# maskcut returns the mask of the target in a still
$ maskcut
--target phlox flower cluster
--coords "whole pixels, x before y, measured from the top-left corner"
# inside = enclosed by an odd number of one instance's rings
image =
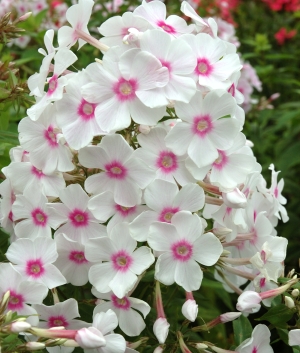
[[[243,293],[240,287],[247,282],[247,291],[252,291],[260,298],[266,290],[277,286],[276,282],[283,270],[287,241],[276,234],[275,227],[279,219],[288,220],[285,208],[286,199],[282,196],[283,180],[278,181],[278,173],[271,164],[272,183],[269,188],[261,174],[261,167],[254,156],[242,132],[245,116],[241,106],[243,95],[237,93],[238,79],[242,65],[234,45],[218,37],[218,26],[214,19],[203,20],[186,1],[182,2],[182,12],[193,20],[192,25],[176,15],[167,16],[165,6],[161,1],[144,2],[132,12],[110,18],[99,26],[100,40],[89,35],[88,23],[94,0],[80,0],[65,13],[69,24],[58,31],[58,48],[53,47],[54,32],[50,29],[45,35],[46,50],[39,50],[43,57],[40,71],[29,78],[30,93],[36,101],[19,125],[20,146],[11,150],[11,164],[1,170],[7,179],[0,185],[1,203],[0,224],[11,236],[6,256],[10,263],[0,265],[1,276],[0,295],[10,290],[9,308],[22,315],[37,314],[29,319],[40,326],[31,332],[36,336],[65,339],[91,353],[133,353],[136,347],[127,346],[123,336],[112,332],[117,326],[128,336],[139,336],[146,326],[145,319],[150,311],[150,304],[135,296],[134,292],[143,276],[152,271],[156,281],[155,302],[157,317],[153,329],[160,345],[166,341],[170,325],[164,311],[160,285],[169,286],[175,283],[187,297],[181,312],[191,321],[197,320],[198,306],[191,292],[200,290],[206,268],[214,268],[215,276],[229,292]],[[60,304],[56,294],[54,307],[42,303],[50,288],[55,295],[55,287],[63,288],[66,283],[76,286],[87,285],[96,301],[92,325],[76,319],[79,315],[77,303],[72,297]],[[99,58],[80,71],[72,71],[78,57],[72,50],[88,43],[98,49]],[[238,310],[247,311],[239,305]]]

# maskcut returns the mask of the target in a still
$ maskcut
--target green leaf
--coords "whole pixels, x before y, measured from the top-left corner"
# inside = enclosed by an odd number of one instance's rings
[[[239,345],[245,340],[250,337],[251,337],[252,331],[252,327],[250,322],[245,316],[241,315],[238,320],[233,321],[233,325],[235,342],[237,346]]]
[[[284,304],[280,304],[273,307],[265,314],[257,320],[259,321],[263,321],[264,320],[268,321],[272,324],[278,328],[282,328],[283,329],[287,328],[287,322],[291,319],[295,312],[294,310],[290,309],[286,306]]]

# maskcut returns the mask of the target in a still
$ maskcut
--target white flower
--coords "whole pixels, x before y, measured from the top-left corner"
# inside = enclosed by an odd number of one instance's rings
[[[175,282],[184,288],[188,292],[199,289],[203,278],[203,273],[198,263],[208,266],[215,264],[221,255],[223,248],[219,240],[211,233],[207,233],[203,234],[201,220],[197,215],[193,215],[185,210],[177,213],[172,217],[171,224],[155,222],[150,228],[148,240],[149,245],[156,251],[162,252],[157,261],[155,269],[155,278],[166,285],[170,285]]]
[[[94,239],[90,239],[86,246],[86,256],[87,260],[99,263],[91,266],[89,273],[89,280],[100,293],[106,293],[112,290],[115,295],[119,298],[123,298],[134,286],[138,279],[137,275],[139,275],[148,268],[154,261],[154,257],[149,248],[145,246],[136,248],[137,242],[130,237],[127,223],[119,223],[113,227],[108,237],[103,237]]]

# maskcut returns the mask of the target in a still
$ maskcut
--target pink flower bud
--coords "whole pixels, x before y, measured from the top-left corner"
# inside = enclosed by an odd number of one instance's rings
[[[27,330],[31,328],[31,326],[28,322],[20,321],[15,321],[17,322],[13,322],[10,327],[10,331],[16,333],[22,332]]]
[[[261,306],[260,303],[262,299],[261,298],[259,294],[253,291],[245,291],[239,296],[238,301],[236,306],[237,310],[247,313],[255,313],[259,311]]]
[[[233,191],[226,193],[222,193],[223,200],[226,205],[231,208],[245,208],[247,204],[247,199],[245,195],[237,188],[236,187]]]
[[[242,313],[240,312],[226,312],[228,313],[221,314],[220,317],[221,322],[224,323],[232,321],[236,319],[241,316]]]
[[[153,331],[156,337],[160,344],[163,344],[165,341],[168,335],[170,325],[167,321],[166,318],[161,318],[160,316],[155,322],[153,327]]]
[[[158,348],[157,346],[153,352],[154,353],[162,353],[163,352],[163,348],[160,346],[158,346]]]
[[[80,346],[81,347],[85,349],[89,349],[98,348],[106,345],[106,341],[100,331],[94,327],[90,327],[88,328],[83,328],[79,330],[78,331],[75,337],[75,340]]]
[[[189,321],[193,322],[196,320],[198,312],[198,305],[197,305],[195,300],[189,299],[187,300],[186,300],[182,307],[182,313]]]

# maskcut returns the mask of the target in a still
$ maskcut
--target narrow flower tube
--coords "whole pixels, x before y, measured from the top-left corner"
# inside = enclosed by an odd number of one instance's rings
[[[179,341],[180,348],[182,353],[192,353],[190,349],[188,348],[183,339],[182,333],[179,330],[177,333],[177,337]]]
[[[156,293],[155,291],[156,301],[157,319],[154,324],[153,329],[153,331],[160,344],[164,343],[168,335],[170,325],[167,320],[165,316],[162,299],[159,281],[156,281]]]

